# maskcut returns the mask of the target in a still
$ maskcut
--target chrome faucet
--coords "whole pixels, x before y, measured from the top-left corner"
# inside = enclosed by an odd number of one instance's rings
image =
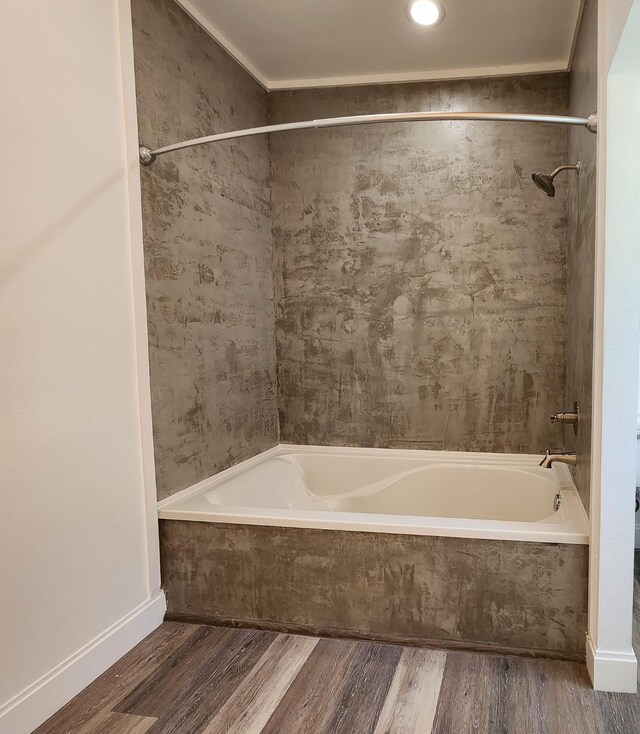
[[[556,462],[576,466],[577,462],[577,454],[574,452],[552,452],[547,448],[544,459],[540,462],[539,466],[543,468],[551,468],[552,464]]]

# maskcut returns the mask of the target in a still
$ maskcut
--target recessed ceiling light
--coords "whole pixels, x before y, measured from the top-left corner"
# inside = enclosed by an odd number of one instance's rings
[[[438,23],[442,20],[444,14],[440,6],[432,0],[416,0],[409,6],[409,14],[411,19],[417,24],[425,26],[432,26]]]

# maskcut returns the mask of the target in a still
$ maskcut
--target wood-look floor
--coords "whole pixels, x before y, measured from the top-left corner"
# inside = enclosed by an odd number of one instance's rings
[[[327,639],[172,622],[165,623],[35,732],[39,734],[459,734],[466,732],[494,734],[640,734],[640,698],[634,695],[593,692],[584,665],[486,654],[414,648],[355,641]],[[636,554],[634,647],[640,653],[640,554]]]
[[[496,734],[630,734],[640,732],[640,699],[635,695],[592,692],[584,665],[477,653],[454,652],[178,623],[167,622],[37,730],[37,734],[265,734],[459,734],[466,732]]]

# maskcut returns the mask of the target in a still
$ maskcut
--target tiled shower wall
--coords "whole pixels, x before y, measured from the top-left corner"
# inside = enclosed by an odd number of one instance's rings
[[[545,198],[529,181],[532,170],[550,170],[567,160],[567,130],[561,127],[474,123],[437,123],[308,131],[202,147],[162,158],[142,173],[156,466],[159,497],[165,497],[278,442],[278,409],[283,442],[539,452],[560,442],[558,429],[549,424],[547,415],[565,405],[566,181],[559,181],[556,199]],[[562,75],[273,93],[269,95],[171,0],[133,0],[135,54],[141,139],[154,145],[219,131],[265,124],[269,106],[271,122],[365,112],[418,109],[493,109],[563,113],[569,109],[569,77]],[[279,391],[276,395],[276,341]]]
[[[530,182],[531,171],[551,171],[568,157],[566,127],[455,122],[352,127],[271,136],[272,202],[276,273],[279,413],[282,441],[297,443],[490,451],[541,452],[557,443],[558,430],[549,424],[549,414],[564,407],[565,319],[566,181],[559,181],[556,199],[547,198]],[[366,113],[436,109],[525,111],[566,113],[568,105],[568,74],[464,81],[280,92],[269,95],[270,122]]]
[[[202,147],[162,158],[141,172],[154,436],[158,496],[163,498],[278,443],[278,434],[268,138],[260,137],[234,143]],[[134,43],[140,138],[154,146],[216,132],[266,124],[266,92],[171,0],[132,0]]]
[[[585,135],[582,129],[571,129],[569,133],[569,162],[580,160],[582,168],[579,176],[570,175],[568,183],[568,216],[569,226],[567,274],[567,352],[566,395],[569,406],[577,400],[581,413],[578,434],[574,437],[572,430],[565,430],[567,446],[578,451],[579,461],[574,473],[576,484],[586,510],[590,509],[591,420],[592,412],[593,313],[594,307],[596,135]],[[586,0],[582,20],[577,40],[571,74],[570,95],[570,114],[578,116],[587,116],[597,109],[597,0]]]

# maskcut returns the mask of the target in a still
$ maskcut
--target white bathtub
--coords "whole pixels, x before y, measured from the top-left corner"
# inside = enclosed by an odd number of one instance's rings
[[[159,519],[441,536],[581,544],[588,544],[588,527],[586,515],[566,465],[556,464],[548,470],[539,467],[540,456],[406,450],[320,447],[281,445],[218,474],[159,503]],[[559,509],[553,509],[558,494],[560,498]]]

